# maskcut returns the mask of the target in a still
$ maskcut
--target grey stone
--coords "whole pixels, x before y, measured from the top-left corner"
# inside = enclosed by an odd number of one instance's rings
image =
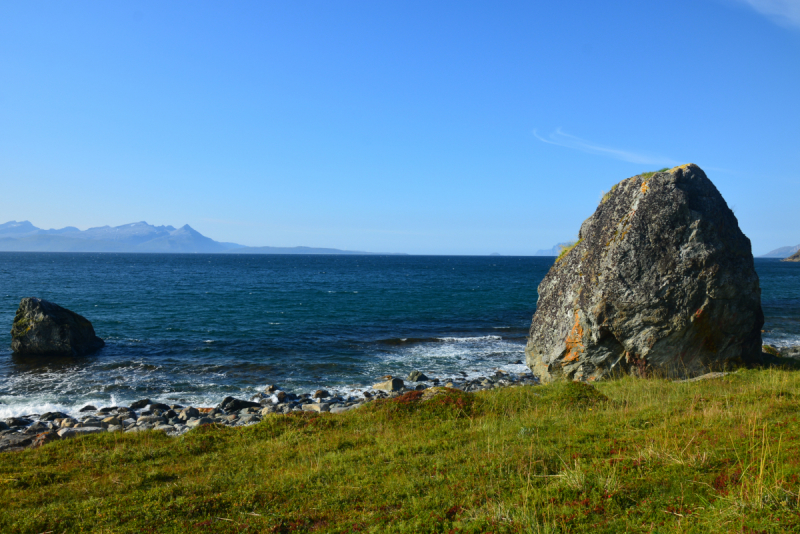
[[[27,430],[30,432],[43,432],[51,429],[50,428],[45,422],[37,422],[29,426]]]
[[[330,411],[330,404],[326,403],[309,403],[311,404],[306,404],[302,406],[302,410],[305,411],[322,412],[326,412]]]
[[[200,418],[191,420],[187,422],[187,427],[194,428],[202,425],[213,424],[214,420],[210,418],[206,417],[202,417]]]
[[[68,415],[61,412],[48,412],[39,416],[39,421],[53,421],[57,419],[61,419],[68,418]]]
[[[162,424],[168,422],[165,418],[158,416],[152,415],[147,416],[140,416],[137,420],[137,424],[141,425],[142,424],[157,424],[161,423]]]
[[[85,318],[56,304],[37,298],[22,298],[15,316],[11,332],[12,339],[11,348],[15,353],[30,355],[56,355],[77,356],[91,353],[104,346],[103,340],[96,336],[92,324]]]
[[[121,421],[118,417],[112,416],[110,417],[104,418],[101,422],[102,426],[106,427],[113,426],[119,426],[121,425]]]
[[[26,426],[32,423],[33,421],[29,419],[18,417],[5,418],[5,422],[11,427],[21,427]]]
[[[97,411],[97,408],[95,406],[91,405],[87,405],[85,406],[78,411],[81,412],[93,412]]]
[[[144,399],[138,400],[130,404],[129,408],[132,410],[136,410],[144,408],[152,403],[152,401],[148,398]]]
[[[349,406],[337,406],[330,408],[330,413],[334,414],[338,414],[343,413],[349,411],[358,407],[360,405],[353,405]]]
[[[756,362],[761,356],[761,328],[763,324],[759,284],[748,238],[739,229],[737,219],[702,169],[690,163],[664,172],[636,176],[619,182],[601,202],[595,213],[582,224],[577,244],[555,263],[538,287],[539,298],[526,349],[526,363],[542,380],[565,379],[594,380],[627,372],[665,376],[695,376],[732,363]]]
[[[173,426],[171,425],[165,424],[161,424],[154,427],[154,430],[159,431],[171,432],[175,430]]]
[[[251,414],[247,414],[249,415],[244,415],[240,417],[238,423],[242,424],[246,424],[258,422],[262,419],[257,415]]]
[[[32,434],[25,434],[13,433],[15,434],[5,435],[0,440],[0,451],[15,451],[22,450],[31,445],[36,436]]]
[[[111,432],[116,432],[121,431],[125,428],[121,425],[111,425],[106,428],[106,431]]]
[[[385,391],[389,392],[398,391],[404,387],[404,383],[401,379],[393,378],[383,382],[379,383],[372,386],[373,390],[378,390]]]
[[[178,418],[182,420],[188,420],[194,418],[200,417],[200,411],[193,407],[189,407],[184,409],[178,414]]]
[[[32,448],[36,448],[41,446],[49,442],[55,441],[61,439],[61,438],[56,432],[51,430],[51,431],[44,432],[37,435],[32,442],[30,446]]]
[[[66,428],[58,430],[57,434],[63,439],[71,438],[79,436],[100,433],[104,431],[102,428],[96,427],[86,427],[84,428]]]
[[[220,404],[218,408],[228,412],[237,412],[245,408],[252,407],[261,407],[260,403],[242,400],[231,397],[226,397]]]

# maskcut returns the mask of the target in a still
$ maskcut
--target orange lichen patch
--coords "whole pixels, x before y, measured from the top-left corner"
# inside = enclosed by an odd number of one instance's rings
[[[584,350],[584,346],[582,342],[583,331],[577,310],[574,310],[575,322],[565,341],[567,350],[567,354],[564,358],[563,362],[569,362],[577,360]]]
[[[689,163],[674,167],[667,172],[671,173],[681,169],[687,169],[690,167],[696,166],[696,165],[692,163]]]
[[[649,188],[647,184],[647,181],[644,181],[641,186],[641,188],[640,188],[642,193],[646,193],[647,192]]]

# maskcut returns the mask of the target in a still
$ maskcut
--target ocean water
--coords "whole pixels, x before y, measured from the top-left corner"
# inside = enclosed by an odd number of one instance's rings
[[[483,376],[497,369],[525,372],[523,348],[537,298],[536,288],[554,261],[549,257],[333,256],[277,256],[45,253],[0,253],[0,329],[9,333],[20,298],[37,295],[86,316],[107,345],[97,353],[81,358],[43,359],[17,356],[10,351],[10,333],[0,346],[0,417],[58,410],[73,414],[87,403],[99,406],[124,405],[143,397],[170,403],[210,406],[229,395],[247,399],[270,383],[290,392],[303,393],[322,388],[354,396],[387,374],[403,377],[416,368],[432,377]],[[783,346],[800,344],[800,265],[758,259],[756,265],[761,281],[766,323],[764,341]]]

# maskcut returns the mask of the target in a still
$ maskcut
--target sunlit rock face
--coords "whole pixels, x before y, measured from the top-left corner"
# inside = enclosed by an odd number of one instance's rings
[[[626,373],[671,376],[693,376],[734,363],[757,361],[761,353],[761,330],[764,321],[761,305],[759,280],[755,271],[750,241],[739,229],[738,221],[714,185],[697,165],[687,164],[663,172],[647,173],[624,180],[606,194],[594,214],[582,224],[577,244],[556,262],[539,286],[539,297],[526,348],[526,363],[544,382],[558,378],[589,381]]]

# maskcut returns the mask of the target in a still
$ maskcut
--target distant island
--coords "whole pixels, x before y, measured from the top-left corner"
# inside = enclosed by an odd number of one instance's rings
[[[61,229],[44,230],[36,227],[28,221],[11,221],[0,225],[0,251],[35,252],[69,252],[200,253],[263,254],[343,254],[356,255],[389,254],[342,250],[332,248],[294,247],[249,247],[235,243],[219,242],[202,235],[188,225],[177,228],[170,226],[156,226],[143,222],[131,223],[115,227],[105,226],[92,228],[82,231],[77,228],[69,226]]]
[[[794,246],[789,246],[781,247],[758,257],[765,258],[787,258],[791,256],[800,250],[800,245],[796,245]]]
[[[800,262],[800,250],[799,250],[792,255],[788,257],[783,259],[782,261],[793,262]]]

